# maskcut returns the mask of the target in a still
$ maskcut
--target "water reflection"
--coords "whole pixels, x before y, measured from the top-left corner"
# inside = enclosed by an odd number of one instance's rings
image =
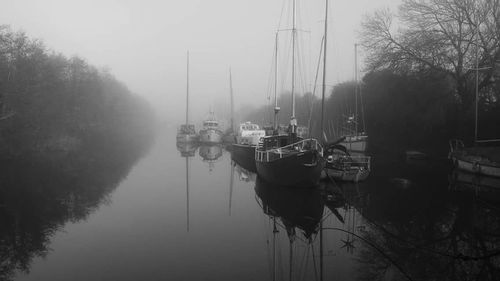
[[[87,146],[69,155],[59,155],[51,158],[32,155],[21,155],[13,159],[4,159],[0,160],[0,216],[0,280],[11,280],[19,272],[28,272],[33,260],[38,257],[45,257],[50,251],[50,245],[52,236],[63,228],[66,223],[84,220],[101,206],[109,201],[109,196],[130,170],[133,165],[145,152],[150,142],[145,141],[138,145],[131,146],[103,144]]]
[[[208,163],[209,171],[213,171],[215,164],[222,155],[222,149],[223,151],[222,145],[212,145],[202,144],[199,148],[199,154],[202,158],[205,163]]]

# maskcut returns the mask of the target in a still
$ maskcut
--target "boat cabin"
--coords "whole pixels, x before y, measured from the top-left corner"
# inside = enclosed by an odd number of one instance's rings
[[[178,134],[189,135],[194,135],[196,134],[195,127],[193,124],[184,124],[180,126],[178,130]]]
[[[203,122],[203,125],[204,129],[218,129],[219,127],[218,121],[214,120],[207,120]]]

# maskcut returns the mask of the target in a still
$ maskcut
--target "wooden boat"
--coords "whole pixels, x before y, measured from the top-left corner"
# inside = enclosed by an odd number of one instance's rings
[[[198,136],[196,132],[195,127],[193,124],[189,124],[189,51],[187,54],[187,79],[186,102],[186,113],[185,124],[182,124],[178,129],[176,137],[176,141],[179,143],[188,143],[197,142],[198,140]]]
[[[238,132],[236,138],[236,142],[232,146],[231,156],[234,161],[247,170],[256,173],[255,156],[255,149],[259,142],[260,138],[265,137],[266,132],[264,130],[260,129],[259,125],[250,122],[246,122],[240,124]]]
[[[209,116],[203,123],[203,127],[201,131],[200,129],[199,136],[199,140],[201,143],[210,144],[217,144],[222,143],[223,132],[221,131],[219,127],[219,123],[216,119],[214,114],[213,111],[210,111]]]
[[[355,182],[364,181],[369,176],[371,169],[371,157],[360,155],[350,155],[345,147],[337,144],[329,147],[325,150],[326,164],[322,177],[330,177],[337,181]]]
[[[273,184],[283,185],[293,187],[311,187],[317,184],[325,164],[323,157],[323,149],[320,143],[315,139],[307,139],[301,140],[291,135],[265,136],[257,147],[255,153],[255,157],[257,172],[260,177]]]
[[[287,135],[276,135],[264,137],[256,148],[255,157],[257,173],[262,178],[272,184],[284,185],[294,187],[308,187],[315,186],[319,181],[322,169],[324,168],[323,149],[320,143],[315,139],[303,139],[297,136],[297,121],[295,115],[295,51],[296,35],[297,31],[296,26],[296,1],[293,1],[293,26],[291,30],[292,34],[292,65],[291,86],[292,106],[290,123]],[[277,125],[276,115],[279,110],[279,106],[275,106],[275,130]],[[278,37],[276,34],[276,67],[277,65],[277,41]],[[277,83],[277,72],[276,70],[275,83],[275,92]]]

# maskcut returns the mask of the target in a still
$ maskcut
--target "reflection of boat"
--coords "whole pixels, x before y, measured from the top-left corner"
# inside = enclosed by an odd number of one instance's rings
[[[291,116],[288,133],[287,135],[277,135],[267,136],[263,138],[256,148],[255,158],[258,175],[270,183],[291,186],[297,186],[308,187],[316,185],[318,183],[322,169],[324,168],[323,149],[320,143],[315,139],[303,139],[297,136],[297,129],[298,123],[295,114],[295,77],[296,35],[297,31],[296,26],[296,1],[293,1],[293,26],[291,30],[292,42],[292,48],[291,95],[292,99]],[[280,107],[275,106],[275,111],[276,115]],[[277,124],[275,117],[275,129]],[[275,68],[277,70],[277,59]]]
[[[357,155],[350,155],[347,151],[344,146],[338,145],[332,145],[325,150],[326,164],[324,172],[335,180],[357,182],[365,180],[369,175],[371,168],[371,159],[369,156]]]
[[[232,150],[231,155],[232,159],[238,163],[242,167],[252,172],[256,172],[255,157],[255,149],[260,139],[265,136],[265,131],[260,129],[259,125],[249,122],[244,123],[240,124],[237,137],[236,135],[236,143],[232,145]]]
[[[191,157],[195,156],[196,149],[198,148],[198,144],[195,142],[178,142],[176,143],[177,149],[181,154],[182,157]]]
[[[187,79],[186,102],[186,123],[181,125],[178,130],[177,132],[176,141],[179,143],[186,143],[195,142],[198,140],[198,136],[196,133],[195,127],[193,124],[189,124],[189,53],[188,51],[187,60]]]
[[[250,182],[249,181],[255,182],[257,177],[256,173],[248,170],[243,167],[236,161],[234,161],[235,168],[237,173],[238,173],[240,181]]]
[[[202,157],[203,161],[209,163],[209,166],[210,172],[213,168],[213,166],[216,161],[222,156],[222,147],[219,145],[201,145],[199,149],[199,155]]]
[[[295,236],[295,228],[302,230],[305,237],[309,239],[313,234],[317,233],[320,222],[323,214],[324,203],[320,189],[308,189],[290,188],[283,186],[271,184],[257,177],[255,188],[255,192],[262,202],[262,207],[265,213],[270,216],[279,217],[283,223],[289,236]]]
[[[360,132],[358,127],[359,123],[358,116],[358,96],[360,99],[361,95],[359,88],[358,74],[357,63],[357,44],[355,44],[355,101],[355,110],[354,114],[346,117],[346,127],[342,129],[346,130],[348,131],[344,135],[345,138],[340,144],[346,147],[350,151],[362,152],[366,151],[368,137],[365,132],[364,127],[362,132]],[[361,110],[363,106],[361,101]],[[363,128],[365,125],[365,122],[363,122]]]
[[[213,111],[210,111],[209,116],[203,123],[203,128],[199,133],[199,141],[202,143],[213,144],[217,144],[222,142],[222,138],[223,134],[219,127],[219,123],[216,119]]]

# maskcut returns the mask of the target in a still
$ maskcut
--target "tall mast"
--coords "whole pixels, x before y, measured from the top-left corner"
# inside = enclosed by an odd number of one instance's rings
[[[229,69],[230,87],[230,93],[231,111],[231,121],[230,119],[231,132],[234,132],[234,103],[233,92],[232,81],[231,68]]]
[[[355,55],[354,53],[355,73],[355,116],[354,120],[355,124],[355,134],[358,135],[358,97],[359,93],[358,84],[358,73],[357,54],[357,43],[354,44],[354,49]]]
[[[187,222],[187,232],[189,232],[189,167],[188,158],[190,157],[186,157],[186,194],[187,202],[186,200]]]
[[[295,130],[295,126],[292,125],[296,125],[295,114],[295,55],[296,33],[296,0],[293,0],[293,16],[292,37],[292,86],[291,90],[292,100],[292,112],[291,121],[292,129]],[[293,134],[296,131],[292,131]]]
[[[278,128],[278,114],[280,110],[278,106],[277,91],[278,93],[278,32],[280,31],[277,31],[275,37],[275,70],[274,85],[275,83],[274,92],[274,100],[275,104],[274,111],[274,132],[276,132],[277,134]]]
[[[325,98],[326,82],[326,62],[327,54],[326,50],[327,44],[327,29],[328,23],[327,25],[328,17],[328,0],[326,0],[325,3],[326,6],[325,11],[325,22],[324,26],[323,55],[323,73],[322,94],[321,115],[321,127],[320,125],[321,130],[320,135],[321,133],[321,137],[323,137],[324,131],[324,102]]]
[[[186,125],[188,125],[189,124],[188,120],[189,106],[189,51],[187,51],[187,76],[186,99]]]
[[[475,42],[476,44],[476,52],[475,56],[476,62],[475,61],[476,66],[475,89],[475,122],[474,141],[474,145],[476,145],[478,140],[478,94],[479,74],[479,57],[478,59],[479,53],[479,47],[478,43],[479,31],[479,20],[476,26]]]

